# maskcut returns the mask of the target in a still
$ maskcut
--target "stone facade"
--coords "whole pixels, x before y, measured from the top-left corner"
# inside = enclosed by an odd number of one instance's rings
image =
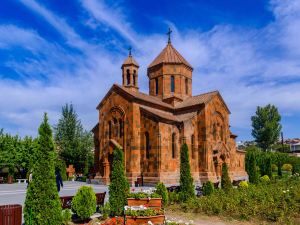
[[[149,95],[142,93],[138,91],[138,70],[139,66],[130,53],[122,66],[122,86],[114,84],[98,106],[99,116],[99,123],[93,128],[95,145],[95,170],[99,173],[99,177],[103,183],[108,184],[113,158],[113,149],[118,146],[124,150],[126,172],[129,182],[133,185],[137,178],[142,177],[145,185],[153,185],[160,181],[170,185],[179,184],[180,160],[180,148],[183,143],[188,143],[192,176],[196,184],[200,184],[208,180],[216,181],[220,180],[222,162],[228,163],[231,180],[247,179],[244,165],[245,153],[237,150],[235,142],[236,136],[231,133],[229,127],[229,116],[230,112],[218,91],[192,96],[192,67],[169,42],[166,47],[148,67],[149,87]]]

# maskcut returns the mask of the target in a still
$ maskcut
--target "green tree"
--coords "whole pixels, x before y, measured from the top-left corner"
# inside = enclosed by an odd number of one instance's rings
[[[48,122],[47,114],[45,114],[43,121],[39,128],[38,143],[36,154],[37,159],[33,167],[33,179],[29,186],[27,190],[24,210],[24,214],[25,224],[39,225],[43,224],[48,225],[57,225],[62,224],[62,213],[61,204],[58,193],[56,185],[55,174],[55,152],[51,128]]]
[[[92,187],[82,186],[77,192],[73,199],[72,200],[72,210],[78,215],[80,219],[85,220],[95,213],[96,209],[96,197]]]
[[[113,161],[112,172],[110,177],[109,194],[109,203],[111,208],[111,212],[114,216],[118,216],[123,214],[123,210],[125,205],[126,205],[127,200],[127,196],[129,192],[129,184],[125,175],[124,162],[123,150],[119,148],[114,149],[113,157]]]
[[[191,173],[190,167],[189,156],[188,147],[186,143],[184,143],[181,148],[180,159],[180,190],[179,197],[180,195],[180,200],[185,202],[190,199],[195,197],[195,194],[193,180]]]
[[[267,152],[268,153],[261,152],[259,158],[259,165],[261,176],[267,175],[270,178],[272,178],[272,155],[275,153],[271,153]]]
[[[158,183],[157,183],[156,187],[156,191],[154,191],[162,197],[163,206],[165,207],[167,206],[169,201],[167,188],[166,187],[164,184],[165,183],[160,182]]]
[[[226,191],[228,191],[232,189],[232,185],[228,172],[228,167],[226,163],[224,162],[223,161],[222,168],[221,184],[221,188],[225,190]]]
[[[257,165],[259,150],[257,147],[253,146],[249,146],[246,150],[245,165],[245,167],[249,177],[249,182],[252,183],[257,184],[259,180],[259,174],[257,170]]]
[[[258,106],[256,111],[256,115],[251,117],[253,130],[252,128],[252,135],[257,143],[259,147],[266,151],[270,148],[270,146],[277,142],[279,137],[282,126],[280,125],[281,117],[279,113],[277,108],[273,105],[268,104],[270,105],[268,105],[264,107],[260,107]]]
[[[59,155],[66,163],[68,165],[72,164],[77,172],[88,172],[88,168],[84,169],[93,163],[93,152],[92,154],[93,146],[93,141],[92,134],[84,130],[80,120],[79,119],[77,114],[74,109],[72,104],[67,104],[62,107],[62,115],[57,124],[54,128],[55,138],[55,142],[59,151]]]

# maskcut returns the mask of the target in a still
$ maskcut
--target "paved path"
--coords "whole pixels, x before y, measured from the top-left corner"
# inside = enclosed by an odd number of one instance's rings
[[[24,204],[26,193],[27,184],[21,183],[22,184],[15,183],[13,184],[0,184],[0,205],[9,204],[20,204],[24,205]],[[70,181],[66,181],[65,183],[64,181],[64,186],[61,190],[59,194],[60,196],[64,196],[75,195],[78,189],[82,186],[89,186],[93,187],[93,188],[96,193],[106,191],[108,194],[108,187],[104,185],[93,185],[87,184],[83,182]],[[108,199],[108,195],[106,195],[106,200]]]

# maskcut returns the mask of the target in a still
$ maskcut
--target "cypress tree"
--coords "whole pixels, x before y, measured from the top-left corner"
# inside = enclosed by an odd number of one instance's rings
[[[188,147],[186,143],[184,143],[181,148],[180,163],[180,200],[185,202],[190,199],[195,197],[195,193],[194,188],[193,179],[191,175],[189,159],[189,156]]]
[[[126,205],[127,200],[127,196],[129,192],[129,184],[126,177],[124,167],[124,161],[123,150],[118,148],[117,147],[114,151],[113,156],[113,167],[110,179],[109,192],[109,202],[111,210],[112,215],[117,216],[119,216],[123,214],[123,210],[125,205]]]
[[[222,168],[221,184],[221,188],[225,190],[226,191],[230,191],[228,190],[232,189],[232,185],[231,181],[229,177],[228,171],[228,167],[226,163],[224,162],[223,161]]]
[[[246,170],[248,174],[249,178],[249,182],[254,184],[258,183],[259,177],[258,171],[257,171],[256,154],[256,150],[254,149],[249,149],[248,151],[247,149],[246,157],[245,162],[246,160]]]
[[[58,193],[56,185],[55,172],[55,158],[54,145],[52,137],[52,133],[48,120],[47,114],[45,112],[43,121],[39,128],[39,132],[38,141],[36,152],[36,160],[33,166],[33,174],[32,176],[33,180],[29,184],[26,195],[24,214],[25,224],[35,225],[39,225],[43,224],[48,225],[57,225],[62,224],[62,220],[61,213],[62,213],[61,204]]]

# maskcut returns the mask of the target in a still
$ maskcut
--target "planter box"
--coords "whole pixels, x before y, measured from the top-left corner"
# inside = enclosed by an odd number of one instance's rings
[[[151,208],[155,208],[160,209],[162,206],[162,198],[149,198],[151,199],[145,198],[139,199],[131,198],[127,198],[127,205],[130,206],[137,206],[144,205]]]
[[[165,216],[163,215],[158,215],[156,216],[140,217],[126,216],[126,224],[131,225],[137,225],[144,224],[148,224],[148,221],[150,221],[154,224],[164,224],[165,218]]]

